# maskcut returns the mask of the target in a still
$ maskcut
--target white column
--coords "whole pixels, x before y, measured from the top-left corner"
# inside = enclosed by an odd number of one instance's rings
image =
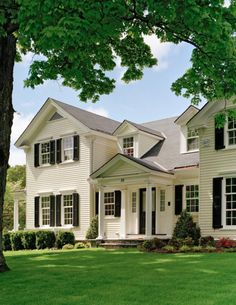
[[[98,235],[97,239],[103,239],[104,237],[104,219],[105,215],[104,202],[104,191],[102,187],[100,187],[99,192],[99,206],[98,223]]]
[[[126,199],[127,192],[126,190],[122,190],[121,193],[121,210],[120,227],[120,237],[121,239],[125,239],[126,237],[126,216],[127,212],[126,210],[127,206],[126,202],[127,198]]]
[[[151,185],[148,184],[146,187],[146,216],[145,233],[145,238],[151,238],[152,236],[152,189]]]
[[[18,199],[14,199],[14,225],[13,229],[14,231],[18,231],[19,225],[19,201]]]

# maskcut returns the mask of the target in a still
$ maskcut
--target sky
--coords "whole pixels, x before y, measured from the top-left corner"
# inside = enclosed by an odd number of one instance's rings
[[[150,45],[153,55],[158,58],[158,66],[150,69],[145,69],[143,79],[129,84],[124,84],[121,80],[124,69],[118,62],[113,74],[116,81],[116,89],[109,95],[103,95],[97,103],[84,103],[79,100],[77,92],[69,88],[64,87],[57,81],[48,81],[34,89],[24,88],[24,81],[27,77],[30,65],[34,58],[32,54],[28,54],[24,56],[22,62],[15,65],[14,76],[13,104],[16,112],[14,118],[12,131],[10,159],[9,162],[11,166],[18,164],[25,164],[25,156],[23,151],[14,147],[14,143],[46,100],[49,97],[116,120],[121,121],[125,119],[139,123],[156,120],[179,115],[190,105],[190,101],[182,97],[177,97],[171,90],[171,84],[179,77],[183,74],[190,65],[191,47],[185,43],[177,45],[169,43],[162,43],[154,36],[145,37],[147,43]],[[198,106],[202,107],[203,104]]]

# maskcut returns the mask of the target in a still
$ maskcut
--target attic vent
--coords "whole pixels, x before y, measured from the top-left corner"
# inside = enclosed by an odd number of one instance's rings
[[[55,112],[51,118],[50,117],[49,121],[52,121],[63,118],[58,112]]]

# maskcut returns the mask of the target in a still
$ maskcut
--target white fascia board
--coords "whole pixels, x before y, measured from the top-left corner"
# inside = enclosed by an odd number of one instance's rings
[[[192,105],[190,105],[175,121],[176,124],[179,125],[184,125],[195,115],[199,112],[199,109]]]

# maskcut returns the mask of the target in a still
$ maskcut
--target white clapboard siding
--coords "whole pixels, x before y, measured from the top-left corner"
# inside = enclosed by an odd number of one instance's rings
[[[80,137],[80,160],[71,162],[39,167],[37,168],[34,167],[34,143],[51,136],[54,139],[58,139],[64,134],[71,134],[76,131],[79,135],[81,133],[69,120],[65,119],[46,123],[31,145],[31,147],[26,156],[27,162],[27,229],[34,229],[34,198],[39,193],[52,191],[54,195],[57,194],[61,191],[66,190],[76,190],[80,196],[80,226],[75,229],[75,235],[77,239],[83,238],[90,222],[90,186],[87,180],[89,176],[90,166],[90,144],[87,138],[82,135]]]
[[[139,134],[138,137],[138,157],[141,157],[155,145],[158,143],[158,139],[150,136],[147,134]]]
[[[99,168],[105,163],[108,161],[118,153],[118,149],[117,142],[115,141],[97,137],[95,141],[93,143],[93,168],[92,172],[96,171]]]
[[[215,119],[211,118],[208,123],[208,127],[200,131],[200,214],[199,221],[202,235],[211,235],[216,238],[220,237],[225,236],[236,238],[236,230],[226,230],[220,229],[214,230],[212,227],[212,179],[215,177],[219,177],[223,176],[223,172],[236,172],[236,149],[231,149],[215,150],[214,143],[214,120]]]
[[[120,238],[120,217],[115,218],[115,217],[113,218],[105,219],[104,223],[104,227],[105,237],[108,239],[116,239]]]

